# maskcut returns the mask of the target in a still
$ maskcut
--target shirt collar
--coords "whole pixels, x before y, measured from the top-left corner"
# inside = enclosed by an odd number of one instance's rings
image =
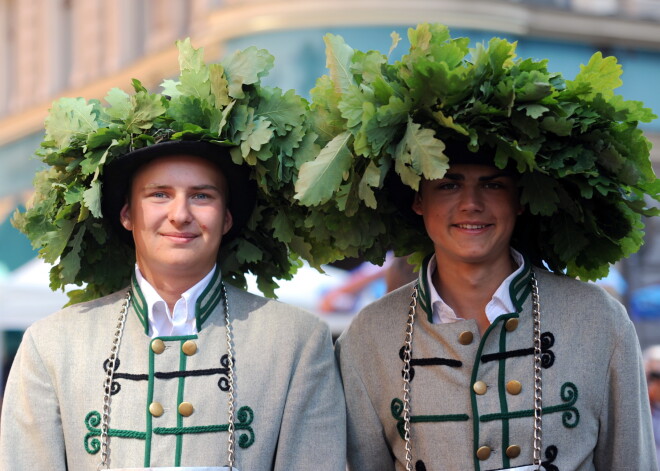
[[[491,300],[486,307],[486,315],[491,323],[500,315],[520,311],[523,303],[529,292],[529,277],[531,273],[531,267],[522,254],[510,247],[511,255],[518,268],[504,280],[495,292]],[[442,299],[432,283],[432,275],[438,265],[434,253],[425,262],[419,276],[420,295],[419,299],[421,307],[426,311],[429,322],[436,323],[454,322],[461,319],[455,313]]]
[[[163,331],[163,326],[175,324],[188,324],[188,334],[194,334],[201,330],[203,324],[218,303],[222,298],[222,285],[220,273],[220,269],[215,266],[208,274],[197,283],[182,294],[175,306],[175,316],[172,316],[166,303],[151,284],[143,277],[137,265],[136,266],[131,285],[132,303],[133,308],[145,329],[145,333],[149,335],[151,330],[156,336]]]

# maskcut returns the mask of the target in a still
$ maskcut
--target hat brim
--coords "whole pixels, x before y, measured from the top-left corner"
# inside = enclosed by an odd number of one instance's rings
[[[238,165],[233,162],[228,147],[215,144],[205,141],[166,141],[132,151],[116,158],[105,168],[102,180],[102,208],[104,220],[108,223],[114,232],[126,241],[132,243],[132,234],[120,224],[120,212],[126,201],[126,197],[135,172],[143,166],[157,158],[174,155],[190,155],[204,158],[218,167],[226,179],[228,188],[228,208],[232,215],[233,225],[229,232],[223,236],[223,245],[241,234],[251,215],[256,203],[256,182],[250,178],[250,168],[246,165]]]

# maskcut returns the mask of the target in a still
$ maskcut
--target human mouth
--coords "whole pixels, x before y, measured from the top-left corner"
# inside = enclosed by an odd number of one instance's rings
[[[483,229],[489,226],[489,224],[456,224],[456,227],[467,230],[478,230]]]
[[[179,242],[183,243],[188,242],[196,238],[197,236],[196,234],[190,233],[163,233],[162,235],[167,238],[175,242]]]

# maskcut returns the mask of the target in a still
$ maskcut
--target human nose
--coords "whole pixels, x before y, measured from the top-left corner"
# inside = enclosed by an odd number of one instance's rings
[[[176,195],[172,200],[170,204],[169,213],[169,219],[172,224],[178,225],[185,224],[189,223],[192,219],[192,214],[190,210],[189,203],[188,199],[181,195]]]
[[[483,196],[479,188],[475,186],[465,186],[462,190],[460,196],[460,209],[464,211],[483,211]]]

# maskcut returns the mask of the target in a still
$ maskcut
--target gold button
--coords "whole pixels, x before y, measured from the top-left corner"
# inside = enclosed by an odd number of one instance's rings
[[[460,333],[458,339],[460,344],[465,345],[469,345],[473,340],[473,333],[470,331],[465,331]]]
[[[182,402],[179,406],[178,408],[179,414],[185,417],[189,416],[193,413],[194,409],[191,403],[187,402]]]
[[[506,389],[509,393],[513,395],[517,395],[520,393],[522,389],[522,385],[519,381],[515,380],[510,380],[506,385]]]
[[[486,446],[481,446],[477,451],[476,453],[479,460],[486,460],[490,457],[491,451],[490,447]]]
[[[157,402],[152,402],[149,406],[149,412],[155,417],[159,417],[164,414],[164,410],[161,404]]]
[[[508,332],[512,332],[516,330],[518,326],[519,322],[518,318],[511,318],[507,320],[505,324],[505,328]]]
[[[197,346],[195,342],[191,340],[187,340],[182,346],[182,350],[185,355],[190,356],[195,354],[197,350]]]
[[[165,343],[160,339],[156,339],[151,342],[151,348],[154,353],[159,354],[163,353],[165,349]]]
[[[473,388],[474,392],[479,395],[484,395],[487,391],[488,388],[485,382],[481,381],[478,381],[474,383]]]
[[[521,452],[521,450],[520,446],[516,445],[510,445],[506,450],[506,455],[510,458],[515,458],[519,456]]]

